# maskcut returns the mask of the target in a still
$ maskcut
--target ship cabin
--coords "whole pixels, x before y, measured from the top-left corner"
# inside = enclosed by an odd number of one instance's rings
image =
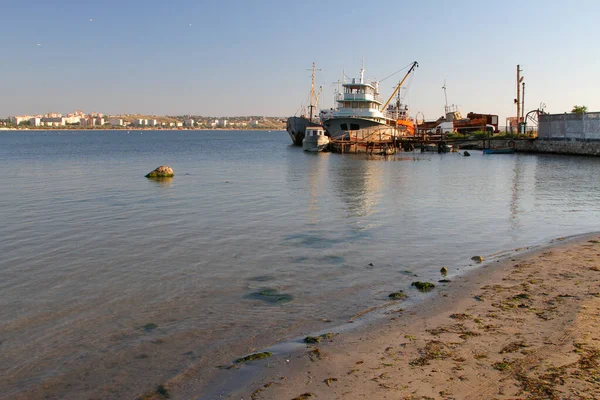
[[[393,120],[407,120],[410,118],[408,114],[408,106],[402,104],[399,100],[392,104],[388,105],[386,112],[386,117],[387,117]]]
[[[338,104],[338,108],[334,114],[336,118],[345,117],[365,118],[372,119],[382,122],[386,119],[381,111],[382,104],[378,98],[378,83],[374,82],[371,84],[360,82],[353,78],[352,83],[347,83],[343,84],[343,93],[339,94],[337,100]]]
[[[318,137],[320,136],[325,137],[325,131],[323,127],[318,126],[310,126],[306,128],[305,133],[305,137]]]

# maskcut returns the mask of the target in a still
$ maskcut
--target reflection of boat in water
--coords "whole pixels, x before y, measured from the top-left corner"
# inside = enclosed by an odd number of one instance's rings
[[[515,153],[515,149],[513,148],[498,148],[496,149],[483,149],[483,154],[511,154]]]
[[[457,147],[450,144],[448,144],[444,142],[440,142],[438,143],[432,143],[424,144],[421,148],[421,152],[427,152],[446,153],[450,152],[451,153],[455,153],[459,152]]]
[[[321,152],[327,150],[329,143],[329,138],[325,134],[323,127],[319,126],[308,126],[305,131],[304,140],[303,138],[302,144],[304,151],[311,152]]]
[[[322,111],[320,115],[324,127],[332,139],[352,139],[353,136],[360,137],[355,131],[367,130],[374,132],[384,140],[392,140],[400,136],[415,135],[414,122],[408,116],[408,107],[404,106],[400,99],[400,88],[408,76],[418,65],[415,61],[386,103],[382,103],[379,98],[379,81],[374,81],[366,84],[364,77],[365,69],[361,68],[360,79],[353,78],[351,82],[342,84],[343,93],[337,93],[336,100],[338,104],[337,109]],[[389,104],[397,93],[399,98],[394,103]]]
[[[483,154],[511,154],[515,153],[515,143],[513,140],[509,140],[506,147],[492,148],[491,141],[488,133],[488,139],[483,141],[484,146],[483,147]]]
[[[307,127],[311,126],[320,126],[316,120],[316,109],[320,95],[320,89],[318,94],[315,94],[315,78],[316,66],[313,61],[312,68],[312,76],[309,106],[309,114],[308,119],[304,113],[299,117],[296,116],[288,118],[286,124],[286,130],[290,136],[294,145],[299,146],[303,146],[303,141]]]

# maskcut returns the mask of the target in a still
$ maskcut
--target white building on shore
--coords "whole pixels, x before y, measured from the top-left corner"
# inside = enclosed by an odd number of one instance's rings
[[[109,119],[109,124],[114,127],[117,126],[123,126],[123,119],[121,118],[113,118]]]
[[[16,126],[23,122],[27,122],[31,120],[35,116],[26,115],[22,115],[24,116],[13,116],[8,118],[10,123]]]

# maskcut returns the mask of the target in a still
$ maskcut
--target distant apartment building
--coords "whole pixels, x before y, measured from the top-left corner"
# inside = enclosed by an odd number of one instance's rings
[[[124,125],[123,120],[122,118],[110,118],[109,120],[109,124],[114,127],[117,126],[122,126]]]
[[[148,120],[146,119],[136,119],[135,121],[135,125],[138,126],[147,126],[148,124]]]
[[[187,127],[194,127],[195,123],[196,122],[192,119],[188,119],[184,120],[184,126]]]
[[[87,118],[81,118],[80,121],[80,125],[83,127],[95,126],[95,119],[90,117],[85,117]]]
[[[55,127],[62,126],[66,125],[66,118],[61,116],[62,117],[45,117],[41,118],[40,124],[43,126]],[[55,113],[51,113],[55,115],[57,114]]]
[[[30,126],[34,126],[35,127],[41,126],[41,118],[39,117],[34,117],[29,120],[30,122]]]
[[[105,122],[104,118],[90,117],[89,115],[88,117],[80,119],[80,124],[85,127],[100,126],[104,125]]]
[[[228,124],[228,121],[225,119],[221,119],[223,120],[219,120],[217,126],[220,128],[226,128]]]
[[[152,127],[158,126],[158,123],[156,119],[151,119],[147,120],[147,122],[148,127],[149,126],[154,126]]]
[[[259,121],[257,120],[251,120],[250,123],[250,127],[255,128],[259,126]]]
[[[33,118],[35,118],[33,116],[25,115],[23,116],[15,116],[9,117],[9,122],[13,125],[17,126],[23,122],[28,122]]]
[[[72,116],[63,117],[65,124],[79,124],[81,120],[84,117],[77,115],[70,115]]]
[[[176,122],[176,127],[183,127],[183,123],[181,122]]]

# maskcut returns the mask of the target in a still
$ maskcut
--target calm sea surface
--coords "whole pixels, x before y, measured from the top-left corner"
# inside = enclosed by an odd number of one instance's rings
[[[0,238],[0,398],[132,398],[165,382],[197,395],[218,365],[230,363],[232,359],[285,339],[342,324],[361,310],[384,303],[391,291],[408,288],[416,273],[421,280],[436,279],[443,264],[454,274],[465,269],[473,255],[486,256],[564,236],[600,230],[600,158],[530,155],[484,155],[475,150],[469,159],[456,154],[403,153],[389,158],[328,154],[307,154],[292,146],[286,132],[143,131],[63,132],[0,132]],[[143,176],[162,163],[175,169],[173,181],[150,181]],[[256,291],[273,289],[284,296],[257,296]]]

